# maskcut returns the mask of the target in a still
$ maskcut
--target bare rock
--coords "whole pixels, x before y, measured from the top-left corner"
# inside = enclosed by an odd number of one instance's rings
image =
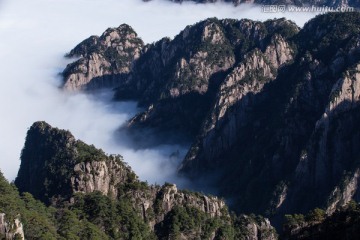
[[[21,239],[25,239],[24,234],[23,225],[18,218],[16,218],[12,220],[6,219],[6,217],[4,213],[0,213],[0,236],[1,238],[6,240]]]

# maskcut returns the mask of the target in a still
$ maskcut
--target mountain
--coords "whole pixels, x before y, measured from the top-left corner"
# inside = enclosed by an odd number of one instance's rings
[[[360,14],[352,14],[329,14],[320,16],[307,23],[304,28],[291,38],[289,43],[294,53],[293,60],[278,70],[276,77],[268,77],[265,86],[260,85],[267,76],[263,65],[250,64],[254,57],[245,57],[221,85],[210,114],[204,122],[202,129],[181,166],[181,171],[193,177],[197,177],[207,171],[209,176],[215,173],[219,176],[215,183],[221,190],[221,195],[231,198],[244,211],[259,212],[271,215],[277,212],[305,212],[316,207],[325,207],[330,214],[336,207],[343,206],[353,198],[359,201],[358,188],[358,164],[359,152],[353,147],[359,142],[357,122],[358,110],[359,50],[359,28]],[[278,58],[279,54],[268,54],[265,59]]]
[[[24,214],[23,235],[28,239],[170,239],[276,239],[276,232],[267,219],[260,217],[242,215],[238,216],[230,215],[224,202],[216,197],[178,189],[175,185],[168,183],[162,186],[152,185],[139,181],[136,175],[119,155],[107,155],[103,151],[74,138],[70,132],[52,127],[44,122],[36,122],[29,129],[21,156],[21,166],[15,182],[16,186],[23,195],[19,197],[16,189],[12,189],[12,200],[26,206],[21,208],[11,207],[4,208],[5,216],[9,215],[10,219],[22,220]],[[38,232],[40,237],[34,236],[34,221],[27,216],[33,214],[33,205],[40,209],[39,216],[51,230],[47,235],[42,231]],[[0,213],[3,205],[7,201],[0,201]],[[2,183],[11,189],[9,185],[2,178]],[[43,201],[48,207],[37,201],[33,198]],[[30,201],[32,205],[28,206],[25,201]]]
[[[275,51],[274,47],[282,47],[287,48],[279,60],[271,59],[276,66],[290,60],[293,56],[286,40],[300,29],[292,22],[284,19],[272,20],[264,23],[247,20],[218,20],[213,18],[188,27],[172,40],[165,38],[153,44],[146,45],[142,50],[139,58],[132,63],[132,68],[127,79],[119,79],[118,84],[111,85],[118,88],[115,95],[116,99],[137,99],[141,105],[148,106],[148,110],[134,118],[129,124],[135,127],[156,127],[157,133],[178,128],[186,135],[194,137],[199,131],[202,123],[211,107],[220,84],[245,54],[256,48],[264,48],[268,47],[268,51]],[[67,67],[64,72],[65,89],[69,82],[67,75],[71,69],[81,67],[81,61],[88,61],[88,57],[85,56]],[[83,73],[72,72],[74,79],[81,79]],[[82,42],[72,52],[78,48],[87,49]],[[161,129],[157,128],[161,123]],[[80,84],[80,80],[75,83]]]
[[[115,85],[115,98],[119,100],[134,99],[148,109],[129,121],[127,130],[133,133],[150,128],[163,137],[162,141],[172,141],[172,136],[182,134],[192,141],[192,145],[179,169],[180,173],[190,178],[196,183],[197,179],[205,180],[219,191],[220,196],[225,197],[231,204],[231,208],[241,213],[256,213],[272,217],[275,222],[280,221],[285,213],[304,213],[321,206],[330,216],[337,208],[345,206],[352,200],[360,201],[358,184],[359,180],[359,130],[357,123],[359,119],[360,23],[360,12],[347,13],[331,13],[318,16],[310,21],[301,29],[288,19],[276,19],[263,22],[247,20],[209,19],[187,27],[173,39],[166,38],[143,47],[139,57],[133,61],[128,76]]]
[[[81,58],[72,64],[68,65],[63,74],[66,80],[65,88],[69,90],[85,89],[95,89],[101,86],[115,86],[123,79],[127,76],[130,70],[132,62],[139,57],[140,50],[143,48],[143,42],[129,25],[122,25],[117,28],[108,28],[100,37],[96,36],[92,36],[85,40],[66,55],[71,58],[74,57]]]
[[[336,1],[332,0],[169,0],[177,3],[181,3],[185,2],[190,1],[198,3],[206,3],[225,2],[234,4],[236,6],[242,4],[247,4],[251,3],[267,5],[284,5],[307,6],[330,7],[334,8],[343,7],[353,7],[358,9],[360,6],[359,2],[356,0],[340,0]],[[142,0],[146,2],[151,1],[149,0]]]

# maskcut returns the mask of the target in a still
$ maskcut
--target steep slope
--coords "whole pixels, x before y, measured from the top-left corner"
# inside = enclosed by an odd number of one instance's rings
[[[245,216],[231,217],[224,202],[216,197],[203,195],[198,193],[177,189],[175,185],[154,186],[138,180],[136,175],[123,161],[121,156],[107,155],[100,150],[75,139],[70,132],[53,128],[45,122],[36,122],[29,130],[21,157],[21,165],[15,183],[21,192],[29,192],[37,198],[59,209],[59,218],[65,221],[69,217],[74,220],[83,219],[101,229],[110,239],[156,239],[167,239],[171,236],[178,238],[194,239],[198,238],[207,239],[238,239],[237,235],[254,239],[276,239],[276,234],[268,220],[260,218],[252,218]],[[234,225],[240,225],[242,229],[237,229]]]
[[[300,240],[311,239],[316,240],[314,239],[342,240],[359,239],[360,235],[360,205],[354,202],[351,202],[344,208],[339,209],[329,216],[325,216],[319,209],[315,209],[305,216],[297,214],[298,215],[287,215],[287,221],[284,227],[284,233],[282,237],[284,239]]]
[[[0,173],[0,239],[24,239],[24,235],[23,226],[22,222],[19,219],[20,216],[17,210],[22,207],[16,199],[19,198],[18,194],[14,188],[7,183],[1,172]]]
[[[126,93],[131,92],[133,97],[140,100],[141,104],[149,105],[148,109],[134,118],[129,122],[130,129],[143,128],[155,128],[157,133],[173,131],[178,128],[177,132],[193,138],[199,131],[218,94],[219,86],[224,83],[226,77],[235,71],[240,71],[237,67],[251,55],[253,50],[264,53],[267,57],[266,61],[267,67],[265,74],[272,78],[276,75],[277,69],[291,60],[293,52],[287,40],[298,32],[298,27],[292,22],[284,19],[272,20],[263,23],[249,20],[227,20],[208,19],[186,28],[172,40],[164,39],[147,47],[135,66],[128,83],[117,90],[116,95],[117,99],[126,99]],[[275,54],[279,54],[279,59],[274,58]]]
[[[337,206],[344,205],[353,198],[358,199],[357,190],[358,152],[350,146],[357,145],[359,141],[356,124],[358,108],[357,101],[359,50],[359,29],[358,24],[360,17],[358,13],[351,14],[329,14],[318,17],[308,23],[293,39],[298,53],[294,62],[279,72],[278,76],[266,85],[261,92],[250,91],[262,81],[263,77],[255,76],[250,84],[241,79],[241,74],[237,74],[239,81],[236,86],[246,94],[219,93],[219,99],[237,99],[234,104],[228,100],[222,100],[228,104],[215,103],[213,114],[206,120],[212,124],[204,127],[196,142],[192,147],[180,170],[195,177],[209,170],[209,176],[215,172],[220,176],[216,183],[222,190],[222,194],[231,198],[245,211],[258,211],[269,214],[277,212],[307,211],[317,206],[328,207],[329,214]],[[260,66],[255,66],[252,70],[257,70]],[[246,74],[250,78],[254,75]]]
[[[71,51],[67,56],[73,58],[79,58],[77,61],[67,66],[63,73],[65,81],[64,88],[68,90],[93,89],[96,89],[104,87],[113,87],[118,86],[121,82],[125,80],[132,67],[132,63],[138,58],[142,47],[143,47],[143,41],[139,38],[135,32],[130,26],[124,24],[116,28],[108,28],[100,37],[96,36],[92,36],[82,42]]]
[[[62,208],[56,209],[51,207],[47,207],[39,201],[34,199],[32,195],[28,193],[19,194],[16,188],[13,184],[9,184],[0,172],[0,238],[8,240],[19,239],[103,239],[108,239],[102,231],[94,225],[84,219],[80,219],[76,218],[74,213]]]

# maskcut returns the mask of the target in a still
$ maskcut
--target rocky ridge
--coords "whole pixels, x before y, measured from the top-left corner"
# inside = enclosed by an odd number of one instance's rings
[[[52,127],[44,122],[36,122],[29,130],[21,157],[22,161],[18,176],[14,182],[21,192],[29,192],[39,199],[59,209],[65,205],[77,207],[90,196],[95,196],[99,193],[109,198],[105,201],[117,201],[121,204],[129,203],[135,214],[161,239],[168,237],[173,231],[170,227],[174,217],[189,211],[187,214],[198,216],[205,218],[207,222],[212,222],[216,226],[206,231],[195,227],[179,233],[182,237],[199,236],[209,235],[208,239],[214,239],[221,234],[222,229],[232,227],[232,222],[225,203],[216,197],[203,195],[195,192],[180,190],[173,184],[166,184],[162,186],[152,185],[139,181],[136,175],[123,161],[121,156],[107,155],[100,150],[75,139],[69,132]],[[254,221],[249,217],[248,224],[252,231],[241,233],[253,239],[275,239],[275,232],[267,219]],[[260,237],[262,232],[267,232],[266,237]]]
[[[63,74],[66,81],[64,88],[68,90],[93,89],[96,89],[100,87],[112,87],[120,85],[121,82],[125,80],[132,67],[132,63],[139,57],[143,44],[142,40],[138,38],[136,32],[129,26],[124,24],[116,28],[108,28],[100,37],[96,36],[92,36],[85,40],[73,49],[67,56],[73,58],[80,58],[73,63],[68,65]]]
[[[211,110],[212,104],[217,97],[219,86],[223,85],[224,79],[231,74],[235,75],[241,62],[246,62],[252,50],[258,53],[265,52],[266,56],[265,62],[269,62],[267,71],[271,70],[276,74],[277,68],[284,64],[278,64],[273,54],[275,50],[280,54],[280,58],[291,58],[291,51],[287,39],[298,31],[298,27],[293,23],[284,19],[272,20],[264,23],[247,20],[225,20],[209,19],[195,25],[186,27],[181,33],[168,43],[168,47],[161,50],[157,47],[163,40],[150,47],[149,54],[145,53],[136,64],[129,84],[118,89],[116,95],[118,99],[124,99],[124,92],[128,92],[128,88],[133,89],[133,97],[138,97],[141,103],[150,105],[147,111],[140,114],[130,121],[129,127],[156,127],[161,123],[163,129],[180,129],[192,137],[199,133],[202,121]],[[155,56],[168,56],[170,52],[171,58],[163,62]],[[280,51],[279,47],[286,47]],[[159,78],[163,82],[157,82]],[[172,117],[168,119],[167,115]]]

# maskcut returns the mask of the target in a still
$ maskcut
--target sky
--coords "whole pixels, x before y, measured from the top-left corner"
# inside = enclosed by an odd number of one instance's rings
[[[187,149],[177,145],[157,146],[150,149],[136,150],[130,146],[120,144],[114,135],[115,131],[139,110],[134,102],[111,102],[111,93],[103,92],[95,96],[78,93],[66,93],[59,88],[62,80],[59,74],[70,61],[62,57],[84,39],[92,35],[100,35],[109,27],[116,27],[124,23],[131,25],[138,34],[147,44],[167,36],[172,38],[187,26],[209,17],[264,20],[271,18],[284,17],[291,19],[301,26],[316,14],[312,13],[261,13],[261,6],[245,5],[235,7],[230,4],[220,3],[203,5],[190,3],[176,4],[166,0],[156,0],[146,3],[138,0],[0,0],[0,112],[0,169],[9,181],[15,180],[20,163],[19,159],[28,128],[36,121],[45,121],[55,127],[70,130],[75,137],[103,149],[107,153],[123,155],[125,159],[142,180],[161,184],[167,181],[185,185],[185,181],[176,177],[176,168]],[[169,156],[179,149],[181,158],[169,160]]]

